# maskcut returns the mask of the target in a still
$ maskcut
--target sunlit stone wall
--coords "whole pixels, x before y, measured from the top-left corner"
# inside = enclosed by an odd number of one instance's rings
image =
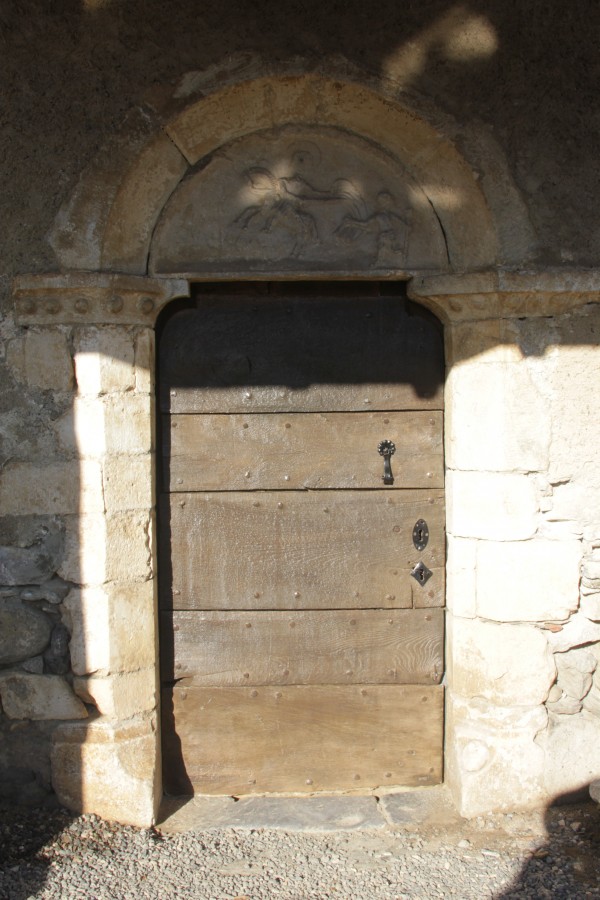
[[[600,328],[600,306],[588,278],[553,290],[498,289],[473,291],[472,279],[415,279],[411,294],[436,312],[445,323],[448,364],[446,426],[448,572],[446,775],[463,815],[538,805],[586,787],[600,772],[597,736],[600,712],[600,437],[591,385],[600,383],[600,350],[592,338]],[[11,375],[28,391],[44,392],[37,443],[18,448],[0,476],[0,498],[13,527],[2,550],[2,611],[5,623],[0,689],[3,729],[28,749],[17,774],[24,796],[45,797],[52,783],[62,803],[123,821],[150,823],[160,797],[160,758],[157,735],[154,503],[153,318],[166,301],[183,289],[180,282],[140,279],[119,294],[119,283],[88,277],[87,285],[24,280],[17,292],[17,323],[7,346]],[[47,750],[33,749],[40,733],[53,742],[50,768]]]

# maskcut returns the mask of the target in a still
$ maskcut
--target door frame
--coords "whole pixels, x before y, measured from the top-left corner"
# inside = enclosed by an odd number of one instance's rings
[[[337,292],[344,294],[352,284],[352,290],[357,294],[368,293],[369,288],[376,293],[383,285],[390,296],[401,294],[410,307],[433,322],[440,329],[442,340],[442,364],[445,368],[444,326],[439,316],[425,305],[414,301],[408,296],[406,279],[380,281],[376,279],[361,278],[343,279],[333,277],[316,280],[308,279],[267,278],[235,280],[223,279],[218,281],[198,279],[191,281],[189,296],[175,299],[165,306],[157,320],[156,331],[156,353],[155,390],[158,411],[161,380],[159,361],[160,343],[164,326],[172,315],[181,310],[195,308],[198,293],[215,291],[227,298],[248,296],[248,302],[252,302],[252,290],[263,285],[267,293],[272,286],[276,289],[291,285],[310,294],[315,293],[315,303],[319,303],[319,291],[335,296]],[[160,415],[157,411],[156,446],[156,468],[155,481],[158,493],[161,489],[162,434],[159,425]],[[444,779],[445,741],[446,732],[443,714],[442,727],[442,760],[441,783]],[[157,506],[157,541],[163,540],[160,511]],[[442,447],[445,435],[445,395],[442,410]],[[446,668],[446,631],[444,628],[443,645],[444,672]],[[161,632],[159,616],[157,630],[158,646],[164,638]],[[159,684],[161,684],[160,653],[157,666]],[[159,707],[159,722],[163,723],[163,710]],[[445,597],[442,609],[445,614]],[[443,451],[442,462],[445,470]],[[446,488],[444,479],[444,497]],[[441,683],[445,685],[445,676]]]

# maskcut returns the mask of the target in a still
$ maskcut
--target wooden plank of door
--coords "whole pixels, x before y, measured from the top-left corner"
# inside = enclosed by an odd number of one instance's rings
[[[396,449],[390,461],[394,478],[393,488],[443,488],[444,482],[442,436],[442,413],[438,411],[413,411],[401,413],[349,413],[226,415],[177,415],[166,421],[167,433],[163,442],[165,482],[171,491],[284,489],[383,488],[383,460],[377,449],[381,440],[393,440]]]
[[[444,373],[442,334],[438,324],[411,309],[400,298],[329,298],[321,301],[314,298],[288,297],[253,303],[246,298],[221,297],[198,308],[177,312],[165,325],[160,344],[160,402],[162,411],[176,413],[210,413],[395,409],[442,409]]]
[[[315,684],[439,683],[443,672],[443,611],[439,609],[425,610],[392,610],[205,612],[187,611],[163,612],[162,680],[192,678],[196,684],[215,685]],[[172,642],[168,639],[172,614]]]
[[[236,795],[271,791],[304,792],[343,790],[367,790],[392,785],[414,786],[438,783],[441,779],[443,687],[410,685],[342,686],[252,687],[178,687],[163,690],[164,727],[163,732],[164,775],[168,794],[186,793],[193,789],[200,793]]]
[[[176,494],[163,498],[164,537],[160,570],[162,603],[165,608],[188,609],[310,609],[410,607],[416,605],[442,606],[444,601],[444,492],[439,490],[390,492],[370,491],[316,492],[208,493]],[[419,553],[413,545],[412,532],[416,519],[427,519],[430,535],[427,547]],[[434,573],[424,587],[417,583],[410,573],[420,560]]]

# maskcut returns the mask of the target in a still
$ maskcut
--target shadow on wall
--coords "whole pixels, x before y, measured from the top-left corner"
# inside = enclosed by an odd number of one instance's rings
[[[0,798],[32,807],[51,806],[51,776],[60,777],[63,801],[78,809],[85,800],[79,780],[81,739],[99,715],[126,719],[138,710],[125,708],[133,688],[121,675],[131,671],[136,702],[154,707],[153,588],[149,541],[153,490],[151,469],[153,333],[143,328],[60,327],[19,329],[7,343],[6,398],[9,406],[4,418],[4,463],[0,488],[0,648]],[[65,734],[62,763],[51,772],[52,743],[61,728]],[[102,767],[101,749],[91,746],[91,766]],[[130,634],[120,655],[114,646],[127,628]],[[152,654],[145,669],[137,641]],[[141,559],[145,569],[133,577],[128,569]],[[144,613],[151,624],[149,638],[143,630]],[[137,634],[131,634],[130,621],[138,622]],[[109,537],[112,541],[112,557],[106,551]],[[123,660],[129,648],[135,660]],[[128,610],[128,602],[139,606]]]
[[[597,262],[598,249],[596,173],[597,119],[593,119],[585,86],[598,82],[600,62],[595,41],[600,10],[586,6],[568,8],[554,0],[524,12],[499,0],[426,0],[418,5],[381,0],[374,5],[352,0],[341,8],[313,0],[283,5],[270,0],[255,3],[181,2],[174,11],[156,0],[66,0],[58,6],[35,0],[11,17],[7,12],[0,21],[5,41],[1,78],[3,95],[9,99],[3,139],[9,141],[1,186],[7,225],[0,269],[8,273],[49,269],[53,262],[44,237],[64,196],[69,193],[81,170],[129,110],[144,103],[159,110],[176,87],[182,98],[194,90],[194,78],[212,69],[217,82],[219,67],[237,54],[257,53],[274,63],[301,57],[307,69],[344,57],[382,79],[391,79],[403,93],[415,94],[426,109],[428,97],[462,125],[455,140],[468,142],[472,122],[481,123],[503,146],[519,188],[527,198],[540,242],[540,259],[549,262]],[[30,221],[23,218],[22,208],[36,210]]]
[[[3,18],[8,47],[1,73],[9,103],[7,127],[1,139],[12,142],[3,190],[7,239],[0,253],[0,269],[7,273],[53,268],[54,262],[43,238],[57,210],[79,173],[129,109],[143,101],[161,110],[164,83],[172,87],[201,60],[204,70],[235,53],[253,51],[275,62],[299,55],[311,66],[342,53],[379,77],[393,79],[402,90],[431,96],[458,121],[480,120],[495,129],[511,159],[517,181],[529,198],[545,260],[565,261],[552,250],[559,235],[570,260],[594,259],[596,232],[586,227],[587,204],[596,217],[595,193],[584,190],[596,168],[596,152],[581,85],[593,80],[599,64],[592,23],[598,12],[566,13],[557,0],[528,13],[527,28],[513,9],[500,2],[451,3],[435,0],[408,7],[386,0],[373,7],[351,1],[341,12],[313,1],[284,7],[269,0],[251,6],[185,2],[174,11],[157,2],[68,1],[53,9],[40,0],[28,6],[27,17]],[[150,387],[138,388],[150,366],[138,362],[142,336],[136,329],[88,328],[77,327],[15,332],[4,400],[9,437],[2,484],[3,540],[13,564],[20,562],[13,550],[36,556],[46,545],[34,528],[58,529],[64,542],[55,553],[44,550],[44,572],[5,576],[3,598],[38,631],[38,641],[4,664],[17,670],[12,707],[2,698],[12,736],[9,766],[19,765],[15,723],[31,722],[18,728],[52,729],[57,720],[80,719],[85,725],[94,711],[127,718],[127,696],[102,679],[123,662],[112,657],[109,623],[114,610],[102,585],[148,583],[152,573],[130,582],[130,559],[117,556],[107,560],[93,550],[108,520],[113,539],[127,542],[128,528],[145,528],[142,511],[154,505],[138,496],[136,484],[150,489],[151,436],[135,434],[135,403],[149,403]],[[553,343],[598,343],[581,316],[572,337],[524,322],[505,326],[510,330],[492,341],[518,346],[522,356],[543,356]],[[57,383],[71,345],[90,361],[87,379],[77,374],[77,394],[71,376]],[[40,366],[35,347],[51,333],[59,362]],[[107,448],[103,415],[109,407],[116,423]],[[92,633],[104,656],[91,659],[86,636]],[[65,667],[65,625],[71,630],[71,667]],[[460,350],[467,358],[482,353],[480,345],[463,342]],[[80,585],[86,585],[90,602],[82,613]],[[24,221],[21,212],[27,204],[40,214]],[[93,561],[94,571],[81,571],[82,558]],[[111,485],[106,480],[105,456],[114,475]],[[138,672],[155,663],[142,659]],[[133,457],[140,463],[133,480]],[[559,65],[561,52],[569,64]],[[557,183],[556,169],[565,169]]]

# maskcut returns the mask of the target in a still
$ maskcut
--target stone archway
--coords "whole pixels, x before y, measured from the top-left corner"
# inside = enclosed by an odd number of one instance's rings
[[[154,230],[168,200],[192,171],[228,146],[252,135],[285,128],[330,130],[362,144],[370,143],[373,153],[385,154],[418,187],[444,233],[448,259],[443,268],[453,271],[472,271],[519,259],[529,236],[523,214],[508,186],[501,201],[483,190],[487,179],[476,176],[449,138],[386,92],[356,81],[321,75],[292,75],[285,77],[256,77],[210,90],[180,111],[146,123],[134,140],[115,139],[89,168],[70,200],[60,212],[50,239],[62,267],[69,270],[106,271],[134,274],[150,274],[149,257]],[[521,234],[521,247],[510,247],[504,236],[509,221],[511,232]],[[389,266],[397,275],[399,267]]]
[[[203,86],[204,95],[152,118],[121,136],[92,163],[57,220],[51,238],[62,274],[22,277],[15,282],[16,321],[42,334],[60,334],[66,352],[84,356],[90,377],[73,401],[74,462],[48,465],[48,493],[34,499],[69,515],[70,580],[77,583],[68,606],[76,671],[99,715],[95,720],[62,725],[55,733],[54,782],[61,799],[69,806],[140,824],[151,823],[161,795],[157,730],[155,576],[153,541],[154,324],[161,309],[196,280],[342,278],[411,280],[410,292],[439,316],[448,328],[448,366],[454,366],[449,397],[451,477],[449,499],[456,524],[457,497],[475,497],[482,484],[515,509],[499,530],[476,518],[454,525],[448,571],[452,615],[450,732],[447,739],[448,771],[465,814],[512,805],[517,791],[524,806],[547,798],[544,750],[537,739],[547,720],[545,703],[556,669],[542,623],[567,617],[575,607],[581,544],[578,539],[556,540],[531,530],[535,490],[527,472],[547,472],[548,452],[535,378],[519,364],[518,327],[504,318],[562,313],[598,299],[598,283],[593,275],[512,275],[497,270],[504,264],[527,258],[527,226],[510,190],[500,199],[447,137],[381,87],[328,75],[265,76],[257,72],[237,83]],[[544,603],[529,603],[519,620],[492,594],[498,582],[491,541],[521,560],[536,559],[544,578]],[[211,241],[210,219],[198,217],[198,199],[206,187],[214,199],[216,228],[238,230],[237,240]],[[74,464],[80,467],[82,497],[64,509],[56,499]],[[502,417],[483,416],[476,401],[484,379]],[[527,414],[502,406],[511,384],[528,398]],[[493,430],[496,472],[486,471],[487,431],[499,419],[504,430]],[[502,692],[493,679],[509,657],[514,666]],[[303,142],[320,153],[300,159],[284,155]],[[478,664],[478,646],[493,656],[494,667]],[[276,222],[286,238],[272,244],[269,227]],[[523,649],[518,666],[513,659],[515,640]],[[28,473],[17,466],[9,477],[24,479]],[[180,241],[192,205],[186,242]],[[522,245],[510,241],[509,233],[521,235]],[[519,469],[525,447],[528,471]],[[515,355],[494,352],[508,346]]]

